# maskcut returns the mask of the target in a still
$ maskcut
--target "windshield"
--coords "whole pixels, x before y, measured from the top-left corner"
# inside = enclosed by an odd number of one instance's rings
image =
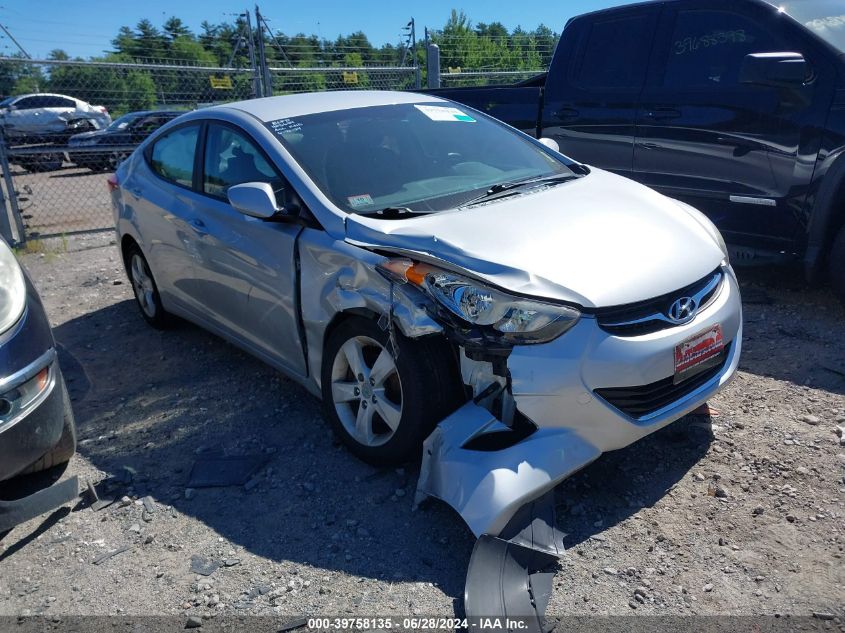
[[[5,98],[1,101],[0,102],[0,108],[8,106],[13,100],[17,98],[16,96],[10,96],[6,98]]]
[[[113,131],[122,130],[126,128],[130,123],[141,116],[143,116],[136,113],[130,113],[132,114],[127,114],[114,120],[106,129]]]
[[[391,207],[401,207],[420,212],[434,212],[452,208],[470,200],[494,184],[558,175],[573,175],[567,159],[544,148],[491,118],[440,102],[430,103],[386,105],[320,113],[272,121],[266,124],[327,197],[348,213],[367,213]]]
[[[813,32],[841,51],[845,52],[845,3],[841,0],[792,0],[790,1],[776,4],[780,10],[784,11]]]

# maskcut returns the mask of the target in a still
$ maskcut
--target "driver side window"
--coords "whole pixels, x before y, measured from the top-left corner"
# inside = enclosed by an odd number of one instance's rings
[[[271,184],[280,203],[282,202],[283,181],[252,141],[230,127],[211,123],[208,127],[204,159],[203,192],[218,198],[226,199],[227,189],[231,186],[248,182],[265,182]]]

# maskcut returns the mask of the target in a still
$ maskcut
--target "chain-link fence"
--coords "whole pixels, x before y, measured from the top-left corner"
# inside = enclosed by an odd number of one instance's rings
[[[546,69],[537,69],[533,70],[505,71],[465,71],[440,72],[440,85],[445,88],[454,87],[483,86],[493,86],[512,85],[531,80],[544,73]]]
[[[23,78],[31,93],[9,97],[0,103],[0,158],[7,209],[0,230],[14,241],[60,234],[111,228],[114,224],[106,177],[140,143],[163,124],[186,111],[211,104],[246,99],[259,95],[342,89],[405,89],[415,87],[419,75],[415,67],[369,67],[267,68],[263,76],[256,69],[188,66],[169,64],[140,64],[0,58],[0,75]],[[8,225],[16,229],[11,236],[3,222],[11,216]]]
[[[268,69],[274,95],[311,91],[367,89],[376,90],[397,90],[412,89],[419,86],[418,80],[419,70],[413,67],[360,66],[362,67],[322,67],[310,68],[272,67]]]
[[[428,31],[429,42],[437,45],[440,65],[440,86],[445,87],[492,86],[515,84],[529,80],[545,72],[551,62],[558,40],[558,35],[547,28],[542,26],[530,32],[518,28],[508,34],[501,26],[481,25],[471,28],[469,24],[461,22],[462,18],[458,15],[451,25],[442,31]]]
[[[422,70],[419,66],[339,65],[341,61],[323,60],[313,67],[289,66],[216,67],[165,63],[126,63],[46,60],[0,57],[0,92],[12,95],[0,102],[0,166],[4,196],[0,196],[0,233],[12,241],[110,228],[114,225],[106,176],[150,134],[177,115],[199,107],[260,96],[312,91],[371,89],[409,90],[421,86]],[[443,49],[441,84],[445,87],[515,84],[538,75],[552,51],[553,43],[519,39],[503,40],[499,49],[473,49],[471,43],[435,33]],[[473,68],[452,66],[458,58],[472,60]],[[500,65],[513,63],[519,69],[509,70]]]

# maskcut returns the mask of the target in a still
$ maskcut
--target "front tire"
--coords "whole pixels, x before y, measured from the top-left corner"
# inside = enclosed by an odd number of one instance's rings
[[[125,263],[128,276],[132,286],[136,301],[143,317],[150,325],[157,329],[166,329],[172,322],[171,315],[163,308],[157,286],[146,259],[137,245],[133,244],[127,250],[125,256]]]
[[[845,305],[845,225],[840,229],[831,247],[828,257],[828,270],[830,283],[835,293],[841,302]]]
[[[347,319],[332,332],[325,344],[322,368],[323,413],[337,435],[354,455],[371,464],[381,466],[400,464],[420,456],[421,444],[436,424],[460,403],[460,379],[450,356],[451,351],[444,341],[430,337],[419,340],[409,340],[397,333],[398,358],[390,352],[389,335],[372,320],[356,316]]]

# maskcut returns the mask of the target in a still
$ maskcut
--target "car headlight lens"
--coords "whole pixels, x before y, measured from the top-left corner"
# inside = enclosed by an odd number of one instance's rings
[[[379,265],[379,269],[391,279],[417,286],[450,312],[469,324],[493,329],[507,342],[524,344],[545,342],[556,338],[575,325],[580,317],[580,312],[572,307],[546,303],[515,297],[453,272],[403,258],[389,260]]]
[[[5,332],[17,322],[23,313],[26,300],[26,289],[22,271],[13,253],[6,243],[0,240],[0,333]]]

